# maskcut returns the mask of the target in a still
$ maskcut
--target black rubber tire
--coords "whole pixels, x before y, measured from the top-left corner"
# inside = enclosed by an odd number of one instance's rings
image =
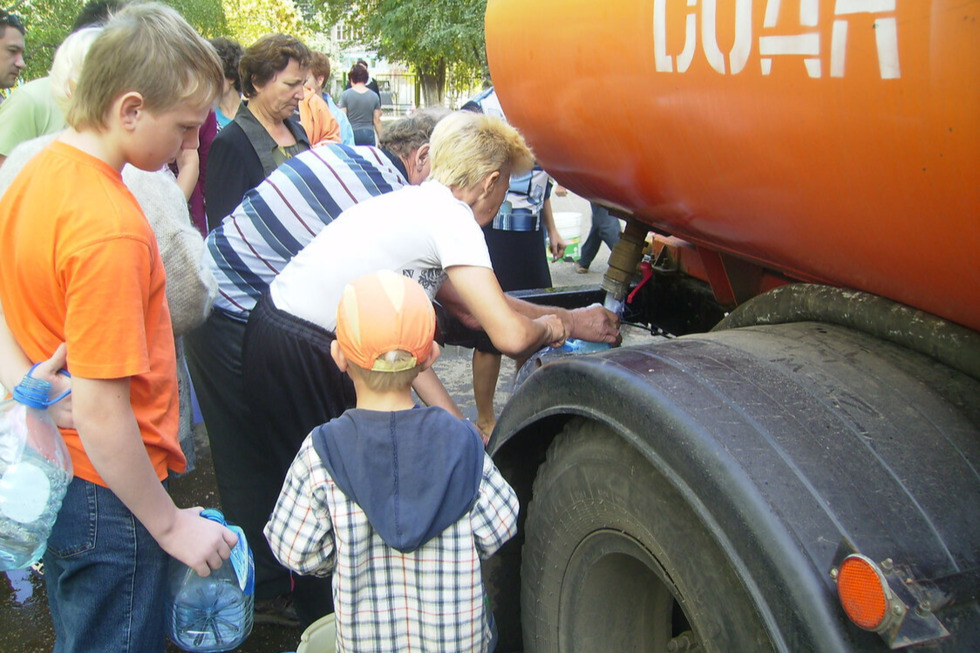
[[[573,419],[552,444],[536,478],[526,524],[522,569],[522,620],[525,652],[696,651],[767,651],[773,648],[746,591],[720,549],[669,481],[621,438],[594,422]]]

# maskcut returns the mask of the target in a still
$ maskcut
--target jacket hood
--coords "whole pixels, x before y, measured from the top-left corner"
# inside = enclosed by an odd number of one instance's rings
[[[481,438],[472,424],[454,417],[440,408],[430,407],[391,412],[353,409],[314,430],[312,434],[314,448],[339,488],[364,511],[372,526],[386,544],[404,553],[416,550],[465,515],[475,503],[482,476],[484,450]]]

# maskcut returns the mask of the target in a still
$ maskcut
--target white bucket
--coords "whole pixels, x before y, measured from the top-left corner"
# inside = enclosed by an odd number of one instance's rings
[[[311,624],[303,633],[296,653],[333,653],[336,649],[336,630],[334,613],[330,613]]]
[[[581,235],[581,228],[582,214],[579,212],[554,212],[553,214],[557,230],[567,244],[564,257],[575,260],[580,257]]]

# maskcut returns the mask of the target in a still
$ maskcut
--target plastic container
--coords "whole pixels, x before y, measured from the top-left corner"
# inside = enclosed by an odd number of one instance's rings
[[[530,374],[548,362],[569,356],[604,351],[611,348],[610,344],[582,340],[569,337],[564,344],[559,347],[545,346],[530,357],[515,375],[514,390],[521,386]]]
[[[296,653],[336,653],[336,632],[335,613],[330,613],[312,623],[302,634]]]
[[[556,228],[561,236],[566,242],[565,258],[573,260],[580,258],[580,253],[582,228],[582,214],[579,212],[565,212],[557,211],[553,213]],[[546,245],[548,240],[546,235]]]
[[[49,400],[51,383],[31,376],[36,364],[12,392],[13,398],[0,402],[0,572],[29,567],[42,557],[72,476],[72,465],[68,451],[60,432],[47,411],[47,407],[67,395],[68,391],[53,400]]]
[[[185,651],[206,653],[231,650],[240,645],[252,633],[254,602],[254,566],[253,557],[242,529],[227,523],[219,510],[205,509],[200,515],[225,525],[236,533],[238,540],[229,559],[207,577],[201,577],[194,570],[175,560],[171,563],[170,580],[171,604],[169,623],[169,636],[174,643]]]

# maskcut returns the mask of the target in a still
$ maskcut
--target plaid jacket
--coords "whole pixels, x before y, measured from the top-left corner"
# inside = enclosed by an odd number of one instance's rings
[[[477,501],[471,510],[441,534],[410,553],[402,553],[385,544],[370,525],[363,510],[338,488],[307,437],[292,465],[265,533],[274,554],[287,567],[303,574],[320,575],[334,574],[333,591],[337,628],[337,650],[378,653],[408,651],[485,652],[490,641],[489,617],[481,575],[481,560],[491,555],[515,534],[519,505],[514,491],[501,476],[489,456],[484,454],[483,470]]]

